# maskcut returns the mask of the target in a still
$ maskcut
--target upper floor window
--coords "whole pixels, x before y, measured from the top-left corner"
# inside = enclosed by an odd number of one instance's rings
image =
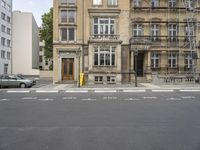
[[[141,6],[141,0],[133,0],[133,7],[137,7]]]
[[[151,27],[151,37],[152,41],[157,41],[161,38],[159,37],[160,35],[160,25],[158,24],[152,24]]]
[[[94,25],[93,29],[94,27],[93,31],[94,29],[93,33],[96,35],[114,35],[116,33],[115,28],[115,19],[113,18],[100,18],[96,17],[98,18],[94,18]]]
[[[7,59],[10,60],[11,58],[11,53],[9,52],[7,52]]]
[[[102,5],[102,0],[93,0],[93,5]]]
[[[6,16],[5,13],[1,12],[1,18],[2,20],[6,20]]]
[[[117,48],[113,47],[97,47],[95,48],[94,49],[94,65],[97,66],[114,66],[115,64],[115,52],[116,50],[115,49]]]
[[[1,50],[1,58],[5,59],[6,57],[6,52],[3,50]]]
[[[133,36],[137,37],[138,36],[143,36],[143,24],[134,24],[133,27]]]
[[[186,3],[186,7],[188,7],[188,9],[192,9],[194,6],[194,0],[186,0],[185,3]]]
[[[7,9],[10,13],[11,11],[11,6],[7,4]]]
[[[65,11],[61,11],[61,22],[64,23],[68,23],[66,22],[70,23],[74,23],[75,21],[75,14],[76,14],[74,10],[69,10]]]
[[[188,41],[195,36],[196,31],[195,27],[191,26],[193,27],[188,27],[188,25],[186,25],[185,30],[185,40]]]
[[[3,0],[1,0],[1,6],[5,8],[6,8],[6,2]]]
[[[172,41],[176,41],[177,40],[178,32],[178,28],[177,24],[169,24],[168,26],[168,30],[169,40]]]
[[[169,6],[170,8],[175,7],[176,7],[176,0],[169,0]]]
[[[6,44],[6,39],[3,37],[1,37],[1,45],[5,46]]]
[[[154,7],[158,7],[159,5],[159,0],[151,0],[151,6]]]
[[[168,62],[169,68],[176,68],[177,66],[177,59],[178,55],[174,53],[170,53],[168,56]]]
[[[7,47],[11,47],[11,40],[7,39]]]
[[[61,4],[71,5],[75,5],[76,1],[77,0],[61,0]]]
[[[7,16],[7,22],[10,23],[11,23],[11,17]]]
[[[193,62],[192,55],[193,54],[189,53],[185,55],[185,66],[188,70],[189,69],[193,67]]]
[[[157,53],[152,53],[151,58],[151,67],[154,68],[158,68],[159,66],[160,59],[160,55]]]
[[[108,0],[108,6],[117,6],[118,4],[118,0]]]
[[[6,31],[6,26],[2,25],[1,26],[1,31],[5,33]]]
[[[9,28],[7,28],[7,34],[10,35],[11,35],[11,29]]]
[[[75,41],[75,29],[73,28],[61,28],[61,41]]]

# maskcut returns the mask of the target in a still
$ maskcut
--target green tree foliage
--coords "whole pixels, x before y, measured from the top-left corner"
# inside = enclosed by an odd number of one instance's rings
[[[45,45],[44,50],[45,48],[44,54],[46,58],[46,59],[54,57],[53,56],[53,8],[51,8],[49,12],[44,14],[42,17],[42,24],[40,32],[40,36],[41,40],[44,40],[45,41]]]

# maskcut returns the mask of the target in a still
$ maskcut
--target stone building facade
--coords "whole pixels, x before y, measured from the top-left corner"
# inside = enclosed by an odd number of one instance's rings
[[[191,70],[191,66],[195,66],[195,72],[199,72],[199,63],[195,57],[199,55],[199,50],[198,43],[200,35],[199,29],[196,25],[199,20],[198,12],[187,9],[186,4],[195,9],[199,5],[197,0],[194,5],[190,1],[184,4],[183,1],[175,0],[164,1],[160,0],[150,0],[146,1],[138,0],[54,0],[54,83],[78,83],[79,79],[79,73],[84,72],[86,83],[91,84],[112,84],[133,83],[136,75],[145,78],[146,81],[152,81],[152,73],[184,73]],[[187,16],[194,13],[195,20],[188,22]],[[187,25],[191,28],[191,23],[195,24],[195,31],[188,31]],[[192,41],[195,41],[196,47],[192,46]],[[137,72],[134,71],[137,67]]]

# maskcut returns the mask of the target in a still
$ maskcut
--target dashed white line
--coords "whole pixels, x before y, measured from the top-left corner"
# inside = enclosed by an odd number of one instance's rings
[[[76,97],[63,97],[63,100],[76,100],[78,98]]]
[[[181,98],[169,98],[166,100],[171,101],[181,101]]]
[[[7,101],[11,101],[8,99],[0,99],[1,102]]]
[[[100,90],[96,90],[93,92],[98,93],[116,93],[118,91],[114,90],[106,90],[108,91]]]
[[[116,100],[118,98],[116,97],[111,97],[107,96],[109,97],[105,97],[102,99],[107,100]]]
[[[138,93],[146,92],[146,90],[124,90],[125,93],[131,93],[131,92],[135,93],[139,92]]]
[[[47,99],[38,99],[38,101],[53,101],[53,99],[45,98]]]
[[[174,90],[152,90],[152,92],[174,92]]]
[[[180,92],[200,92],[200,90],[180,90]]]
[[[195,99],[197,97],[191,96],[183,96],[180,98],[185,99]]]
[[[143,99],[159,99],[156,97],[143,97]]]
[[[96,101],[96,99],[88,98],[86,99],[80,99],[83,101]]]
[[[88,91],[64,91],[67,93],[88,93]]]
[[[127,101],[139,101],[141,99],[135,98],[130,98],[126,99],[123,100]]]
[[[26,97],[22,98],[22,100],[36,100],[38,98],[36,97]]]
[[[58,91],[36,91],[36,93],[58,93]]]
[[[7,91],[7,93],[30,93],[30,91]]]

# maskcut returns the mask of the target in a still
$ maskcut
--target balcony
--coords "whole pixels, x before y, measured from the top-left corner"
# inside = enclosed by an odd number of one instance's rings
[[[119,37],[119,35],[111,34],[93,34],[95,35],[91,35],[89,39],[91,43],[92,42],[96,42],[100,41],[107,42],[118,42],[119,40],[120,35]]]

